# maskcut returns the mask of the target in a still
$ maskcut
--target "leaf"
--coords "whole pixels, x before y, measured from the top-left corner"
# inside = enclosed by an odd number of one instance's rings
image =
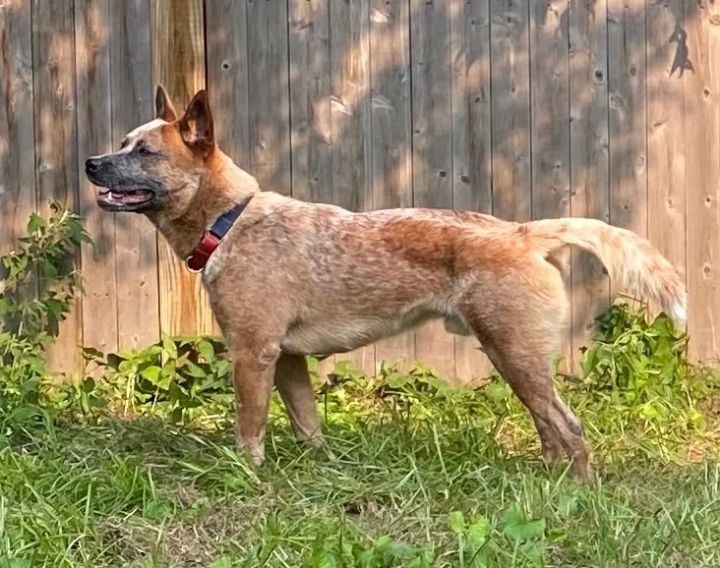
[[[52,262],[45,260],[42,264],[42,268],[43,276],[49,279],[53,279],[57,278],[59,272],[56,266]]]
[[[545,519],[537,519],[513,525],[509,525],[505,527],[504,532],[507,537],[514,540],[528,540],[533,539],[544,534],[545,528]]]
[[[573,516],[577,514],[579,509],[578,500],[576,496],[572,495],[561,495],[559,499],[558,504],[557,510],[558,514],[564,517],[568,517]]]
[[[140,372],[141,376],[150,382],[154,385],[158,385],[160,381],[160,374],[162,370],[159,366],[151,366],[144,369]]]
[[[37,420],[43,417],[44,413],[41,408],[34,405],[22,405],[14,409],[11,415],[13,421],[19,424],[28,424]]]
[[[203,359],[208,363],[212,362],[215,358],[215,352],[210,342],[202,338],[196,345],[197,350]]]
[[[510,391],[507,385],[503,383],[499,382],[490,382],[483,390],[483,391],[489,399],[495,402],[501,402],[507,400],[510,396]]]
[[[482,516],[477,519],[468,527],[466,536],[469,543],[476,546],[483,544],[488,538],[491,532],[491,524],[488,518],[484,516]]]
[[[169,357],[173,358],[177,358],[178,354],[176,344],[170,336],[164,335],[162,341],[163,349]]]
[[[544,519],[528,520],[518,503],[515,503],[504,512],[502,516],[504,527],[503,531],[506,536],[513,540],[526,540],[538,537],[544,533],[545,527],[545,523]]]
[[[46,227],[46,221],[36,213],[32,213],[27,224],[27,233],[36,233],[40,229]]]
[[[173,506],[170,502],[162,500],[153,500],[148,502],[144,511],[144,516],[153,521],[160,521],[171,515],[173,511]]]
[[[463,513],[460,511],[453,511],[448,514],[448,519],[449,525],[452,531],[459,535],[463,535],[465,532],[466,526]]]

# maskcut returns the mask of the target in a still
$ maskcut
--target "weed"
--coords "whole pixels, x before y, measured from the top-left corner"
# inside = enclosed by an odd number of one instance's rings
[[[225,350],[223,342],[213,337],[197,337],[173,338],[166,336],[163,340],[144,349],[105,355],[94,349],[85,348],[84,352],[86,359],[100,366],[106,381],[123,394],[124,411],[159,413],[170,416],[175,422],[188,421],[196,418],[217,419],[226,416],[233,400],[230,377],[230,361],[221,355]]]
[[[81,225],[80,218],[57,203],[51,203],[50,208],[52,213],[47,220],[33,213],[27,224],[27,235],[19,240],[19,248],[0,258],[0,275],[2,279],[0,290],[0,436],[42,423],[50,428],[52,405],[42,404],[42,384],[50,374],[45,365],[44,351],[57,334],[59,323],[68,316],[81,281],[72,256],[81,244],[92,241]],[[68,385],[64,398],[88,392],[82,388],[77,390]]]

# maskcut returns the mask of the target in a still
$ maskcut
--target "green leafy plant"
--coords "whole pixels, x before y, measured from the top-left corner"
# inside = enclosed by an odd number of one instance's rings
[[[156,412],[169,415],[173,421],[187,421],[200,416],[227,415],[233,398],[230,378],[231,362],[222,356],[225,351],[224,343],[219,339],[211,337],[167,337],[141,350],[131,350],[113,354],[105,355],[94,349],[85,348],[84,353],[86,358],[102,368],[106,380],[124,393],[125,411]]]
[[[2,278],[0,290],[0,417],[6,425],[11,423],[16,426],[49,419],[48,411],[39,403],[42,396],[41,384],[50,375],[45,364],[45,350],[57,335],[59,323],[69,314],[81,282],[74,255],[81,244],[92,241],[82,226],[80,217],[54,202],[49,206],[52,214],[46,220],[33,212],[27,224],[27,235],[19,239],[19,248],[0,258],[0,274]]]
[[[375,568],[405,567],[410,568],[429,568],[433,565],[434,555],[431,550],[410,545],[396,540],[388,535],[383,535],[371,542],[351,531],[344,530],[339,534],[331,532],[323,533],[318,533],[313,543],[311,551],[304,566],[315,568],[325,567],[329,568],[342,567]]]
[[[451,529],[457,538],[458,558],[458,563],[461,568],[466,567],[484,567],[488,565],[488,551],[485,547],[490,541],[492,529],[489,519],[485,516],[481,516],[470,523],[466,522],[462,511],[452,511],[448,516],[448,521]]]
[[[619,412],[629,412],[660,432],[666,430],[677,420],[684,421],[688,427],[698,427],[703,418],[694,402],[707,386],[704,381],[694,380],[699,371],[688,360],[688,336],[684,331],[677,329],[668,316],[662,313],[649,322],[645,309],[633,310],[623,303],[617,303],[597,318],[596,331],[593,344],[585,353],[581,364],[585,376],[581,388],[595,393],[596,397],[615,405]]]
[[[449,525],[457,539],[457,565],[461,568],[484,568],[497,565],[517,567],[544,567],[546,544],[546,524],[544,519],[528,519],[519,503],[514,503],[498,515],[494,515],[492,520],[482,515],[468,523],[461,511],[452,511],[448,516]]]
[[[82,243],[93,243],[82,225],[80,217],[57,203],[51,203],[51,216],[47,220],[35,213],[31,214],[27,227],[27,235],[19,239],[19,248],[0,258],[0,267],[3,282],[0,294],[0,318],[3,332],[28,339],[38,344],[44,344],[57,334],[59,323],[67,317],[73,305],[76,292],[82,283],[73,255]]]

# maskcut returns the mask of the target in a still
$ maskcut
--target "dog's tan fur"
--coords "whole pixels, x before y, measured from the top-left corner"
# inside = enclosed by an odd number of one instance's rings
[[[686,299],[683,282],[675,268],[646,241],[630,232],[591,219],[555,219],[516,224],[478,213],[407,208],[354,214],[335,206],[303,202],[268,191],[261,192],[254,178],[236,166],[215,144],[211,117],[205,93],[200,91],[179,120],[161,88],[157,98],[158,119],[128,135],[129,147],[140,141],[162,152],[163,158],[144,166],[144,173],[162,181],[167,193],[157,208],[146,213],[181,258],[186,258],[215,219],[238,202],[252,196],[248,206],[210,260],[202,277],[234,363],[237,444],[257,465],[263,461],[267,409],[273,381],[285,401],[296,436],[317,445],[323,441],[304,355],[344,352],[410,328],[430,318],[444,318],[449,331],[476,335],[491,360],[530,412],[540,434],[544,459],[551,464],[568,454],[578,477],[590,479],[589,461],[579,421],[561,401],[552,387],[550,359],[558,351],[568,312],[568,297],[553,254],[569,244],[595,253],[618,283],[657,301],[676,318],[684,319]]]

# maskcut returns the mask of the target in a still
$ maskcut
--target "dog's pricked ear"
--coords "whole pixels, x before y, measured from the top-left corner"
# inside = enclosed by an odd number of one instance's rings
[[[180,132],[185,143],[204,152],[208,152],[214,145],[214,136],[213,121],[210,109],[206,90],[200,90],[193,98],[189,104],[184,116],[179,121]]]
[[[158,85],[156,93],[155,103],[156,107],[156,118],[159,118],[168,122],[173,122],[177,120],[177,114],[167,93],[161,85]]]

